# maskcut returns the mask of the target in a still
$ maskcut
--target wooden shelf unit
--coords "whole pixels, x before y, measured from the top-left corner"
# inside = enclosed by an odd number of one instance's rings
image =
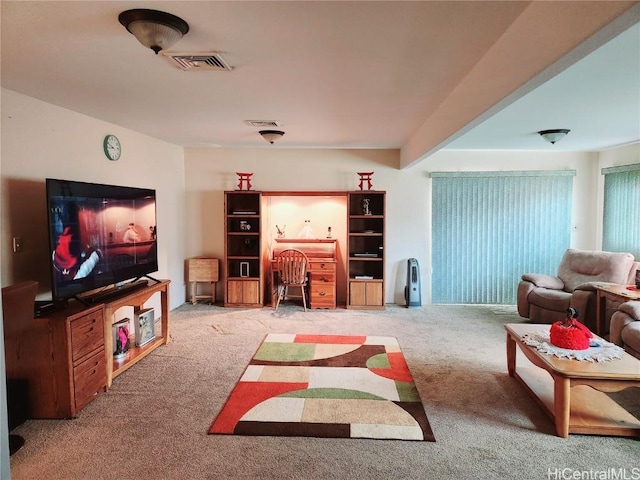
[[[352,309],[384,309],[384,282],[385,266],[384,257],[385,237],[386,191],[355,191],[347,193],[348,199],[348,263],[347,267],[348,277],[347,308]],[[365,200],[368,200],[368,215],[364,206]]]
[[[107,388],[111,386],[114,378],[125,371],[144,358],[157,348],[169,342],[169,288],[170,280],[161,280],[143,288],[110,300],[104,304],[104,327],[105,349],[107,364]],[[115,312],[120,308],[126,306],[133,307],[134,317],[144,308],[144,304],[156,293],[160,293],[161,309],[161,329],[155,331],[155,339],[147,344],[137,347],[134,340],[130,341],[131,346],[125,358],[120,360],[113,358],[113,325],[115,321]]]
[[[226,191],[225,196],[225,247],[224,262],[225,294],[224,307],[258,308],[263,306],[263,269],[261,257],[261,219],[262,197],[261,192],[249,191]]]

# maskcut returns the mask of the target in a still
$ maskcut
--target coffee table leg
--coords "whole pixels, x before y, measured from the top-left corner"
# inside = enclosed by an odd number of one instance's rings
[[[570,410],[570,379],[563,377],[553,376],[554,382],[554,411],[556,431],[557,435],[564,438],[568,437],[569,432]]]
[[[506,340],[506,345],[507,365],[509,376],[514,377],[515,372],[516,354],[516,344],[514,340],[509,333],[507,333]]]

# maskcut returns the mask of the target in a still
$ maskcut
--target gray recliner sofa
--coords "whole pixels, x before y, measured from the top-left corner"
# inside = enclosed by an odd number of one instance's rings
[[[630,253],[595,251],[570,249],[565,252],[556,276],[534,273],[524,274],[517,290],[517,305],[519,315],[536,323],[552,323],[565,318],[567,309],[573,306],[579,313],[579,320],[591,330],[595,332],[596,304],[596,291],[593,283],[634,284],[636,270],[640,265]],[[608,305],[608,319],[618,305]],[[605,326],[609,323],[605,317]]]

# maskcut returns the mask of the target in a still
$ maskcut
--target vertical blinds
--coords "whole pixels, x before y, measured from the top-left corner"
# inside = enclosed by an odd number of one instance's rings
[[[603,250],[610,251],[622,251],[632,253],[636,259],[640,261],[640,164],[601,169],[605,176],[604,189],[603,240]]]
[[[529,272],[555,274],[563,254],[570,244],[572,191],[575,171],[526,172],[432,172],[432,266],[432,298],[434,303],[516,304],[517,285],[522,274]]]

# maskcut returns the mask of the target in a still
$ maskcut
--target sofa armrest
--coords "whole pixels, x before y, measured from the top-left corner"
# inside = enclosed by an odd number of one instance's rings
[[[522,275],[522,280],[527,281],[534,284],[535,286],[545,288],[556,290],[564,290],[564,282],[560,278],[544,274],[532,273]]]
[[[574,291],[577,290],[589,291],[594,292],[596,291],[596,285],[610,284],[607,282],[585,282],[575,287]]]
[[[618,308],[618,310],[625,313],[631,317],[634,321],[640,321],[640,301],[629,301],[621,304]]]
[[[624,312],[619,310],[612,315],[610,325],[610,334],[609,341],[617,345],[622,347],[624,346],[621,334],[624,329],[630,324],[635,322],[636,320]]]

